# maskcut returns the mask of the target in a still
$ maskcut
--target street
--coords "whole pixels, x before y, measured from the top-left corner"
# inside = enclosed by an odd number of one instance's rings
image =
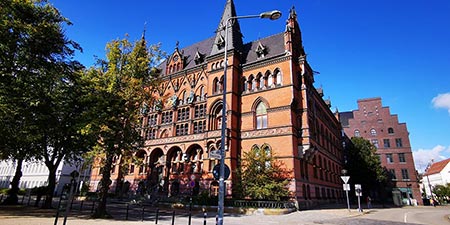
[[[346,208],[332,209],[322,209],[299,211],[284,215],[252,215],[226,214],[224,220],[224,224],[231,225],[251,224],[288,225],[312,225],[316,224],[329,225],[385,225],[416,224],[439,225],[450,224],[448,217],[450,214],[450,206],[428,207],[430,206],[420,206],[418,207],[390,208],[378,208],[367,210],[362,214],[353,209],[349,213]],[[44,214],[34,213],[28,213],[22,217],[24,210],[6,213],[0,206],[0,224],[7,225],[54,224],[54,220],[53,213]],[[125,224],[129,225],[140,224],[155,224],[155,218],[150,216],[145,218],[143,222],[137,218],[127,221],[120,217],[115,219],[108,220],[90,219],[86,216],[77,216],[75,217],[69,217],[67,221],[67,225],[86,225],[93,224],[104,225]],[[205,223],[202,214],[197,213],[192,216],[192,225],[201,225]],[[182,225],[187,225],[189,220],[186,215],[178,215],[173,224]],[[159,219],[158,224],[168,225],[172,223],[170,216],[166,216]],[[215,224],[215,220],[214,216],[210,214],[206,220],[206,224],[211,225]],[[58,224],[64,223],[61,217]]]

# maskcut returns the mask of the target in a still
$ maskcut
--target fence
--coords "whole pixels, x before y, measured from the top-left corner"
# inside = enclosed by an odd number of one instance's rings
[[[256,208],[263,208],[282,209],[292,209],[296,208],[296,207],[294,202],[284,201],[260,201],[240,200],[235,200],[230,202],[229,203],[229,204],[235,207],[239,207]]]

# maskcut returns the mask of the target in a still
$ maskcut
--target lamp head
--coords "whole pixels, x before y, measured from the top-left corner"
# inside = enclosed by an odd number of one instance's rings
[[[279,10],[272,10],[274,11],[265,12],[260,14],[260,18],[263,18],[272,20],[276,20],[280,18],[282,14]]]

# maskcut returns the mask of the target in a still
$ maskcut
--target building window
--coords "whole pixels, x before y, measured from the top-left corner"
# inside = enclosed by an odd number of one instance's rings
[[[275,73],[276,81],[275,81],[277,85],[282,85],[282,73],[280,71],[276,71]]]
[[[168,112],[164,112],[162,115],[162,124],[172,123],[170,122],[172,122],[173,112],[171,111],[166,111]]]
[[[248,83],[246,79],[244,79],[246,78],[242,79],[242,91],[243,93],[247,91],[248,89]]]
[[[196,105],[195,108],[194,117],[197,118],[201,118],[205,117],[206,113],[206,105],[204,104],[200,104],[202,105]]]
[[[391,154],[386,154],[386,157],[387,163],[393,163],[393,155]]]
[[[265,104],[262,102],[260,102],[256,108],[256,129],[262,129],[267,128],[267,110]]]
[[[395,139],[396,143],[396,147],[403,147],[402,143],[402,139],[401,138],[397,138]]]
[[[206,125],[206,121],[197,121],[195,122],[194,123],[194,134],[203,133],[205,131]]]
[[[372,136],[376,136],[377,134],[376,130],[372,128],[370,131],[370,132]]]
[[[181,121],[188,120],[190,115],[190,108],[181,108],[183,109],[178,109],[178,116],[177,121]]]
[[[405,153],[398,153],[399,161],[399,162],[404,163],[406,162],[405,157]]]
[[[156,131],[158,130],[154,129],[147,129],[146,131],[145,138],[146,140],[155,139],[156,137]]]
[[[377,148],[379,148],[378,140],[376,139],[372,139],[371,141],[373,145]]]
[[[355,138],[356,137],[360,137],[360,131],[359,130],[355,130],[354,133]]]
[[[157,123],[157,114],[153,114],[149,116],[148,117],[148,126],[155,126]]]
[[[388,129],[388,134],[393,134],[394,133],[394,129],[391,127],[389,128]]]
[[[383,140],[384,146],[384,148],[390,148],[390,140],[389,139],[385,139]]]
[[[272,74],[268,74],[268,87],[271,87],[273,84],[273,75]]]
[[[407,169],[403,169],[401,170],[402,172],[402,179],[405,180],[409,180],[410,178],[409,179],[409,174]]]
[[[394,169],[390,169],[388,170],[389,176],[391,179],[392,180],[396,180],[397,178],[396,177],[395,170]]]
[[[187,135],[188,133],[188,128],[189,128],[188,124],[178,124],[176,127],[176,136],[178,136]]]

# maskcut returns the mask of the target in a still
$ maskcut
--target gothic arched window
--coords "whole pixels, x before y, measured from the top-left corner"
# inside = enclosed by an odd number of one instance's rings
[[[257,105],[256,110],[256,129],[262,129],[267,128],[268,124],[267,119],[267,109],[266,105],[262,102],[261,102]]]

